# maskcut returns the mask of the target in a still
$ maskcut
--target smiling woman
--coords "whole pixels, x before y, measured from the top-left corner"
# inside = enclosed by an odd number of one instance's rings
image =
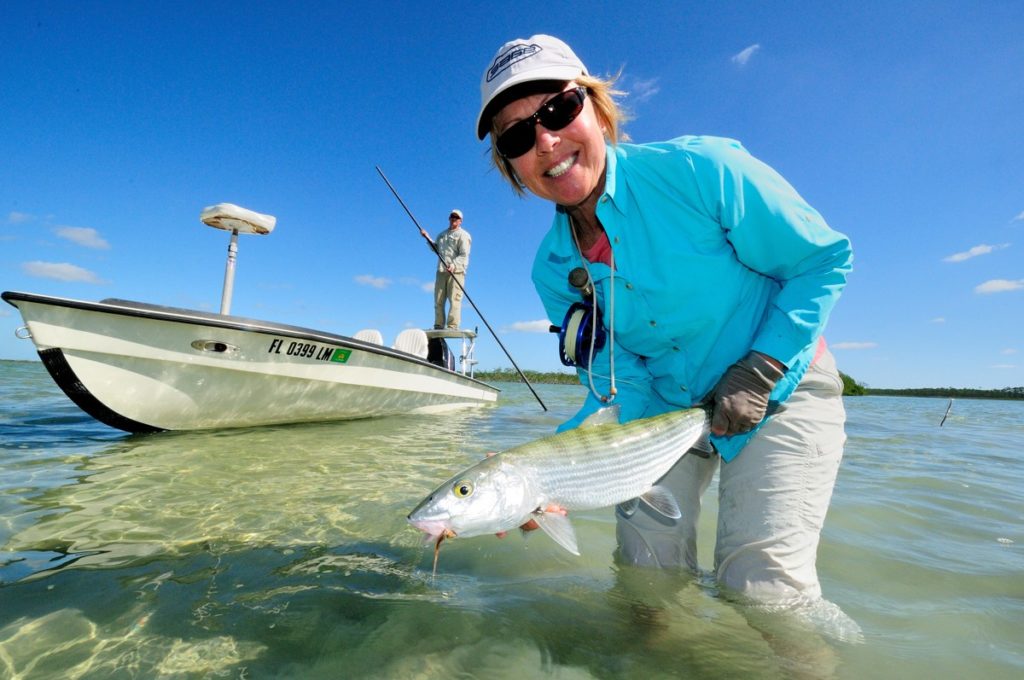
[[[623,94],[613,88],[613,82],[590,76],[583,64],[566,44],[547,36],[534,36],[529,46],[521,45],[522,41],[507,43],[486,74],[481,88],[484,101],[478,116],[477,135],[480,140],[490,133],[495,142],[491,150],[491,160],[518,194],[523,195],[526,189],[545,198],[541,184],[524,184],[529,177],[524,168],[517,169],[512,161],[523,158],[539,141],[543,144],[555,141],[544,136],[549,132],[562,131],[562,136],[574,136],[590,143],[590,152],[600,167],[592,173],[592,179],[602,176],[604,138],[614,144],[620,140],[619,128],[625,117],[612,97]],[[571,163],[567,157],[549,173],[559,178],[580,165],[578,155]]]
[[[495,140],[495,148],[515,178],[533,194],[562,205],[576,205],[582,203],[602,180],[604,167],[604,131],[607,126],[597,115],[592,104],[588,105],[587,89],[571,81],[562,85],[555,96],[543,93],[525,96],[508,103],[494,116],[493,129],[500,131]]]
[[[563,354],[591,393],[582,409],[560,429],[575,428],[600,407],[615,401],[625,422],[706,403],[713,407],[710,430],[722,461],[715,571],[720,584],[747,597],[774,605],[821,600],[815,563],[819,536],[843,452],[845,414],[841,399],[843,384],[821,335],[848,274],[852,257],[848,238],[832,230],[783,178],[731,139],[686,136],[666,142],[636,145],[620,142],[621,115],[612,81],[595,78],[567,44],[546,34],[504,43],[483,75],[477,136],[491,135],[493,161],[518,194],[530,193],[555,204],[555,218],[534,259],[533,280],[550,319],[567,319],[580,304],[590,310],[591,338],[603,331],[608,342],[589,342],[586,357]],[[687,511],[671,520],[642,508],[617,510],[618,558],[625,564],[696,568],[696,531],[700,497],[719,465],[718,457],[684,456],[660,482]]]

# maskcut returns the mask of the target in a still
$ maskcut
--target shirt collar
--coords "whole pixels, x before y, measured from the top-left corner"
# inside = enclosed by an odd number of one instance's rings
[[[605,189],[601,200],[607,197],[615,207],[621,214],[625,215],[628,202],[623,200],[617,200],[618,191],[626,191],[625,186],[626,183],[618,165],[619,154],[618,147],[610,145],[610,143],[606,145],[606,166]]]

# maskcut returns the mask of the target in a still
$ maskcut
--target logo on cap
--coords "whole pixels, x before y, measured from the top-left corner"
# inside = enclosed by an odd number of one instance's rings
[[[518,44],[512,46],[507,50],[496,57],[493,64],[487,73],[486,79],[489,83],[502,72],[513,64],[530,57],[540,52],[543,48],[536,44]]]

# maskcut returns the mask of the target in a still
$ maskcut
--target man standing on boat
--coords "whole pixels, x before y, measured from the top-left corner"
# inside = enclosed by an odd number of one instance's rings
[[[463,217],[461,210],[453,209],[449,216],[449,227],[437,236],[434,242],[439,258],[434,288],[435,311],[434,329],[458,329],[461,321],[461,309],[466,270],[468,266],[471,243],[471,236],[466,230],[461,228]],[[450,304],[446,319],[445,310],[446,300]],[[430,239],[427,234],[423,233],[424,237]]]

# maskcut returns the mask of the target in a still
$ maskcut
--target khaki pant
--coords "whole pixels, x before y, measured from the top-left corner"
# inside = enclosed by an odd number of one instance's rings
[[[434,295],[435,311],[434,327],[458,329],[461,321],[461,311],[465,273],[458,273],[452,274],[445,271],[436,273]],[[446,320],[445,313],[445,307],[446,301],[451,301]]]
[[[780,603],[819,598],[821,592],[816,570],[817,546],[845,445],[845,412],[842,401],[842,384],[831,353],[825,352],[809,370],[782,410],[772,417],[731,462],[721,464],[719,487],[719,512],[714,562],[717,581],[728,589],[762,603]],[[643,504],[628,518],[621,509],[616,510],[620,560],[633,565],[697,569],[696,530],[701,498],[719,464],[716,456],[706,460],[689,453],[658,483],[675,493],[683,518],[671,521]]]

